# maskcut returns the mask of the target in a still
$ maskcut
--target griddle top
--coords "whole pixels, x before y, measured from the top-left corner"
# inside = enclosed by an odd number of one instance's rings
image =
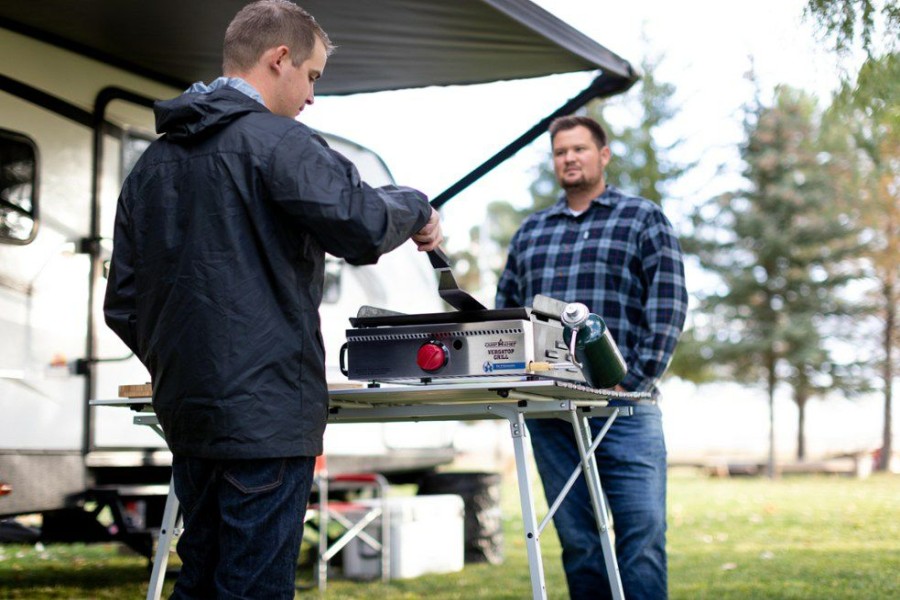
[[[371,327],[442,324],[453,324],[522,319],[529,320],[531,311],[527,308],[507,308],[502,309],[459,311],[436,313],[424,313],[405,315],[387,315],[363,317],[353,317],[349,319],[352,326],[358,328]]]

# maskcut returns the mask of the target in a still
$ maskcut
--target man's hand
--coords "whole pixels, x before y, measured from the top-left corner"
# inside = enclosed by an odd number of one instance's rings
[[[435,249],[443,240],[440,222],[440,217],[438,211],[432,207],[432,212],[429,220],[424,227],[412,236],[412,240],[416,243],[419,251],[429,251]]]

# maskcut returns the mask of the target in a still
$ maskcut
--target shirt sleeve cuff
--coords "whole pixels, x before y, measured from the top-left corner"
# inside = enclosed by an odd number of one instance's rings
[[[629,371],[622,380],[619,385],[627,391],[638,392],[649,390],[652,386],[652,381],[644,378],[633,372]]]

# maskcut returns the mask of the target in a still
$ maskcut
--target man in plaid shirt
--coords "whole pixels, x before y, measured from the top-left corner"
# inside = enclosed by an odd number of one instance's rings
[[[595,121],[583,116],[560,117],[550,125],[554,172],[565,194],[554,206],[528,216],[511,241],[508,262],[498,284],[496,308],[531,306],[537,293],[567,302],[582,302],[604,319],[625,360],[629,372],[616,389],[628,391],[649,391],[658,399],[657,383],[667,369],[685,320],[687,302],[682,255],[673,227],[654,202],[626,194],[605,182],[604,171],[611,158],[605,130]],[[666,523],[666,452],[659,407],[654,404],[634,406],[634,415],[615,422],[596,452],[600,475],[612,514],[616,536],[616,552],[626,598],[667,598]],[[611,593],[588,491],[582,477],[553,517],[563,548],[563,560],[571,598],[604,598]],[[528,422],[535,458],[549,503],[557,497],[579,459],[571,424],[558,419],[534,420]],[[596,436],[606,419],[592,418],[591,429]]]

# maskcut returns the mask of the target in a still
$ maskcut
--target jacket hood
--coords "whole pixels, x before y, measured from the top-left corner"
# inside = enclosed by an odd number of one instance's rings
[[[166,134],[171,141],[185,141],[202,139],[216,132],[244,115],[254,112],[268,112],[264,106],[237,90],[227,87],[222,87],[211,92],[187,92],[173,99],[155,102],[154,107],[157,133]]]

